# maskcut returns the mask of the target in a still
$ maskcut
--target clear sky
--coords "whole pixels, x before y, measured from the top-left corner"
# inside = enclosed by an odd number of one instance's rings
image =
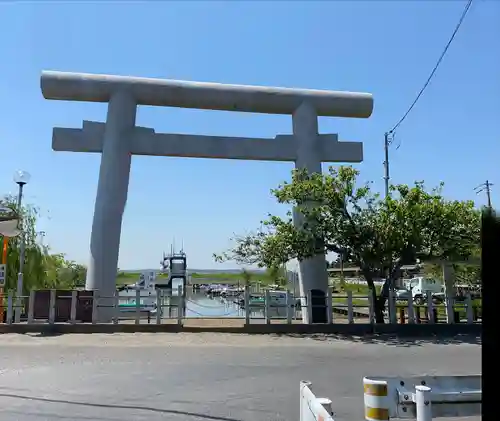
[[[0,169],[0,193],[17,192],[11,176],[16,169],[29,170],[33,179],[26,188],[26,200],[42,208],[40,227],[53,250],[86,264],[100,156],[51,151],[52,126],[81,127],[82,119],[105,121],[106,105],[43,100],[38,83],[42,69],[180,79],[199,81],[371,92],[376,100],[373,116],[368,120],[320,118],[321,133],[339,133],[340,139],[363,141],[365,160],[359,166],[362,181],[373,180],[375,189],[383,190],[383,135],[404,113],[430,72],[461,15],[465,1],[399,1],[247,2],[49,2],[0,2],[0,147],[2,162]],[[430,187],[444,180],[448,198],[473,199],[484,205],[485,198],[476,196],[473,188],[488,179],[494,183],[492,200],[500,207],[500,179],[498,174],[500,154],[500,57],[497,50],[500,37],[500,2],[476,0],[429,89],[396,134],[401,148],[391,150],[391,174],[393,182],[409,183],[423,179]],[[168,251],[173,239],[184,244],[191,268],[236,267],[233,263],[220,266],[212,261],[212,253],[226,248],[233,233],[251,230],[270,212],[281,214],[287,210],[274,202],[269,190],[288,178],[293,164],[278,163],[142,157],[134,157],[127,205],[123,225],[119,268],[157,268],[163,250]],[[163,132],[264,137],[291,133],[291,117],[281,116],[147,107],[139,107],[137,123]]]

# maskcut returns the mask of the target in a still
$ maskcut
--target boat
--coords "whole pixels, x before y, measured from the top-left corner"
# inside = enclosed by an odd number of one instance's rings
[[[280,290],[274,290],[269,292],[270,301],[269,306],[272,307],[287,307],[287,292]],[[266,303],[264,294],[253,294],[255,293],[249,295],[249,307],[265,307]],[[299,299],[295,299],[291,296],[291,300],[290,306],[295,306],[299,305]],[[237,302],[244,308],[246,304],[244,297]]]
[[[235,297],[239,296],[244,292],[244,288],[234,288],[227,287],[229,288],[224,288],[220,294],[220,296],[224,298],[231,297]]]
[[[137,297],[137,291],[140,291],[140,304],[139,302],[140,311],[152,311],[156,310],[156,298],[157,296],[155,284],[155,272],[151,272],[147,274],[143,273],[135,284],[127,285],[118,288],[119,300],[118,306],[121,312],[126,312],[137,311],[137,305],[136,301]]]

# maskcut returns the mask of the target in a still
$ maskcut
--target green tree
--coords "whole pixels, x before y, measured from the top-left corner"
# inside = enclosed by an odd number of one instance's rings
[[[267,274],[269,279],[271,283],[279,286],[285,286],[287,282],[286,275],[286,270],[284,266],[282,265],[272,265],[266,269]]]
[[[303,171],[292,171],[292,182],[286,182],[272,191],[279,202],[300,208],[303,218],[302,228],[295,228],[290,213],[286,219],[271,215],[258,235],[236,238],[235,246],[224,255],[228,258],[256,259],[266,266],[287,261],[294,258],[301,260],[316,254],[332,252],[343,255],[343,259],[359,267],[371,291],[374,302],[377,322],[384,323],[383,313],[389,289],[403,265],[414,263],[418,258],[422,261],[463,259],[469,257],[479,243],[480,217],[472,202],[450,201],[442,197],[443,184],[427,193],[423,182],[416,182],[413,186],[399,185],[391,186],[391,197],[383,199],[371,190],[370,184],[358,186],[356,182],[359,172],[351,167],[330,167],[328,173],[308,175]],[[373,281],[379,273],[385,273],[388,280],[378,295]],[[242,239],[244,244],[252,244],[252,248],[242,247]]]
[[[57,288],[72,288],[80,284],[85,280],[86,268],[74,262],[66,260],[64,254],[51,254],[48,246],[43,246],[38,242],[37,219],[39,212],[38,208],[32,205],[24,205],[21,209],[17,209],[17,198],[13,196],[5,196],[0,202],[0,207],[10,208],[21,216],[25,246],[25,259],[23,269],[23,285],[25,294],[32,289]],[[19,270],[21,235],[9,239],[8,247],[6,289],[15,290],[17,286],[17,279]]]
[[[0,206],[12,209],[22,218],[23,233],[25,245],[25,260],[23,269],[24,279],[24,293],[38,286],[45,276],[45,264],[46,251],[37,241],[36,221],[38,214],[38,210],[35,206],[27,205],[23,206],[22,209],[17,209],[17,198],[13,196],[7,195],[1,201]],[[21,239],[20,235],[9,239],[8,247],[7,264],[6,289],[16,289],[18,272],[19,272],[19,256]]]
[[[252,275],[247,269],[243,269],[242,272],[242,276],[245,286],[250,286]]]

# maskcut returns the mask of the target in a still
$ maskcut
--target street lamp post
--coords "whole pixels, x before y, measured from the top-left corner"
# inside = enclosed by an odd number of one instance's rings
[[[30,174],[25,171],[17,171],[14,175],[14,181],[19,187],[18,193],[17,208],[20,218],[19,217],[20,239],[19,264],[19,270],[17,280],[16,296],[15,319],[15,323],[20,323],[21,309],[21,298],[23,294],[23,271],[25,256],[25,236],[23,226],[23,217],[21,208],[22,204],[22,199],[24,186],[30,181]]]

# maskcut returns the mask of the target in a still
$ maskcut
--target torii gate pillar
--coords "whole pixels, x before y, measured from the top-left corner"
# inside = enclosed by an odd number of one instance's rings
[[[90,259],[86,282],[86,290],[99,290],[101,296],[112,297],[115,288],[122,220],[127,196],[132,155],[166,156],[281,161],[294,161],[297,168],[304,168],[310,173],[321,172],[321,162],[361,162],[363,158],[362,142],[338,142],[338,135],[319,135],[317,117],[322,116],[369,118],[373,109],[373,99],[370,94],[221,84],[73,73],[43,72],[40,80],[45,99],[99,102],[109,102],[106,123],[84,122],[83,129],[53,128],[53,150],[102,153],[90,245]],[[279,135],[274,139],[238,138],[154,133],[153,129],[135,127],[137,105],[148,105],[292,115],[293,135]],[[312,292],[314,308],[311,313],[304,312],[304,323],[327,323],[326,300],[328,278],[325,255],[321,254],[299,262],[299,277],[301,294],[304,298]],[[106,305],[98,309],[98,322],[110,322],[113,315],[111,307]],[[300,212],[296,209],[294,213],[294,222],[298,227],[303,222]]]

